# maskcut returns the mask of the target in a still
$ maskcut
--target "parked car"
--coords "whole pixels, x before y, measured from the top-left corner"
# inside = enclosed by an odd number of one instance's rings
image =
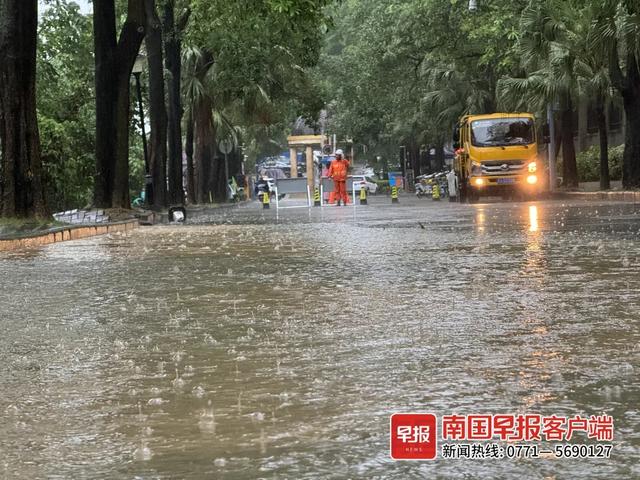
[[[354,188],[357,193],[363,188],[365,189],[368,194],[376,194],[377,192],[378,186],[372,177],[364,175],[353,175]]]

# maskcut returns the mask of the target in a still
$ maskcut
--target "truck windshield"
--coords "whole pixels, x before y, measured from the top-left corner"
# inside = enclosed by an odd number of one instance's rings
[[[480,120],[472,122],[472,144],[478,147],[501,146],[528,145],[534,143],[534,125],[531,118],[503,118],[501,119],[494,119]]]

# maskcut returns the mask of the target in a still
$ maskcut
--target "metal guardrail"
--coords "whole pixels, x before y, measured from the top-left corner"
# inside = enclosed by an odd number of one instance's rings
[[[275,179],[276,201],[276,209],[295,208],[311,208],[313,205],[313,195],[308,186],[306,178],[286,178],[284,179]],[[280,206],[279,196],[286,194],[306,194],[307,205],[285,206],[287,207]],[[321,206],[327,205],[324,199],[324,194],[334,192],[334,181],[330,178],[326,177],[322,177],[319,186],[320,190]],[[352,204],[355,208],[357,204],[356,199],[356,191],[353,176],[349,176],[346,181],[346,189],[352,198]]]
[[[334,181],[330,178],[324,176],[321,180],[321,184],[320,186],[323,191],[327,193],[332,193],[334,190]],[[349,192],[354,189],[353,184],[354,184],[354,180],[352,176],[348,176],[346,183],[346,190]]]
[[[334,193],[334,182],[331,178],[323,177],[320,184],[321,206],[325,206],[326,204],[324,198],[325,193]],[[354,185],[354,180],[353,176],[348,176],[346,183],[346,191],[351,193],[353,207],[357,206],[356,205],[356,191]]]
[[[277,190],[280,194],[307,193],[307,178],[286,178],[284,179],[276,179],[275,181]]]
[[[284,179],[276,179],[275,183],[276,197],[276,209],[287,208],[310,208],[312,204],[311,192],[309,190],[306,178],[286,178]],[[279,196],[285,194],[295,194],[297,193],[302,193],[306,194],[307,206],[295,206],[281,207],[279,204]]]

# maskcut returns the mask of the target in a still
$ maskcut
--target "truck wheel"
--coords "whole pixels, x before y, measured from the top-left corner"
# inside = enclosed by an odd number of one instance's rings
[[[480,194],[472,188],[468,186],[467,200],[469,204],[474,204],[479,202],[480,198]]]
[[[459,185],[458,192],[458,196],[457,198],[459,203],[465,203],[467,200],[467,187],[466,182],[460,182]]]

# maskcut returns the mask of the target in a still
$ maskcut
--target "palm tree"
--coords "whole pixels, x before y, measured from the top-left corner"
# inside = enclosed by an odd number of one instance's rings
[[[205,203],[214,199],[222,201],[226,199],[226,182],[223,163],[217,157],[217,146],[222,139],[230,139],[237,145],[237,129],[225,112],[225,104],[230,102],[223,92],[217,95],[215,63],[213,56],[210,52],[196,47],[187,47],[183,54],[183,92],[185,107],[187,169],[188,197],[190,202]]]
[[[212,143],[215,136],[212,114],[212,107],[213,101],[208,87],[209,79],[212,74],[214,63],[212,54],[196,47],[188,47],[183,50],[183,93],[184,99],[187,143],[185,147],[188,160],[188,192],[189,200],[198,203],[206,203],[208,199],[209,188],[209,180],[214,151]],[[193,146],[195,142],[195,152]]]
[[[498,95],[501,104],[513,109],[527,109],[539,113],[543,112],[549,103],[560,105],[560,128],[563,164],[563,183],[565,187],[574,188],[578,186],[576,155],[573,134],[574,130],[573,107],[579,97],[580,87],[578,70],[582,67],[572,43],[572,34],[564,19],[574,19],[575,11],[568,3],[551,0],[531,2],[523,13],[521,20],[522,35],[518,42],[521,53],[521,66],[526,75],[519,77],[504,78],[498,84]]]
[[[640,25],[640,6],[636,0],[605,0],[598,2],[594,2],[595,18],[593,25],[591,49],[608,60],[608,66],[611,83],[622,97],[626,119],[625,148],[623,160],[623,185],[628,188],[640,188]]]
[[[489,85],[485,83],[481,76],[470,78],[454,68],[427,65],[423,71],[423,75],[429,91],[424,95],[422,101],[434,111],[437,121],[448,129],[456,123],[461,116],[468,114],[492,113],[495,109],[495,102],[494,93]]]
[[[458,69],[453,65],[445,66],[426,62],[421,74],[425,80],[426,93],[422,97],[418,114],[421,118],[420,123],[430,138],[424,139],[429,151],[432,144],[435,148],[436,170],[440,170],[444,167],[445,153],[444,147],[451,137],[444,132],[451,132],[461,117],[468,114],[494,113],[496,108],[495,88],[492,83],[491,76],[474,73],[470,75]]]
[[[580,10],[569,32],[569,37],[578,58],[576,71],[582,96],[593,101],[598,124],[600,148],[600,190],[610,190],[608,129],[606,111],[616,97],[610,79],[607,59],[592,47],[595,23],[597,19],[598,9],[594,4],[588,4]]]

